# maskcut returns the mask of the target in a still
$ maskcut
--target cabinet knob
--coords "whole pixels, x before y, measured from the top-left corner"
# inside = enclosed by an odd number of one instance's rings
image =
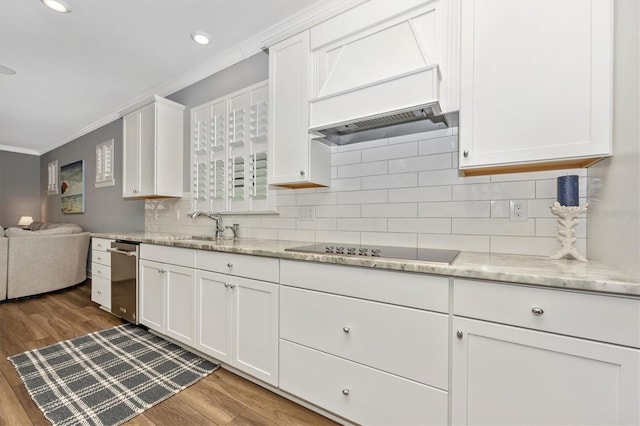
[[[468,150],[464,150],[463,153],[463,155],[466,159],[469,155],[469,151]]]
[[[103,260],[102,259],[102,258],[98,256],[97,259],[99,261]]]
[[[463,335],[463,332],[460,330],[459,329],[456,333],[456,335],[458,339],[462,339]]]
[[[236,285],[231,283],[230,285],[229,283],[229,288],[233,289],[237,286]]]
[[[536,316],[540,316],[544,314],[544,310],[542,308],[538,307],[533,307],[531,310],[532,314]]]
[[[100,294],[101,296],[102,292],[101,290],[97,290],[96,292],[99,296]]]
[[[98,274],[102,274],[102,272],[99,268],[97,271]]]
[[[137,189],[132,189],[134,190],[131,192],[136,193],[139,191]]]
[[[227,263],[227,267],[230,268],[234,267],[233,266],[233,264],[231,263]]]
[[[350,327],[344,326],[343,328],[343,332],[347,334],[350,333]]]
[[[225,288],[228,288],[229,287],[229,283],[225,283],[227,282],[223,283]]]
[[[306,172],[304,170],[300,170],[300,174],[301,176],[305,176]]]
[[[350,389],[348,388],[344,388],[343,390],[342,388],[342,393],[344,396],[348,396],[350,393]]]

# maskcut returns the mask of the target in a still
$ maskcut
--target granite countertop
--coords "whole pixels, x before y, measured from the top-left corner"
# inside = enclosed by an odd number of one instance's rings
[[[226,240],[196,240],[187,235],[152,233],[93,233],[94,237],[129,241],[176,247],[235,253],[364,267],[443,275],[546,286],[551,287],[619,294],[640,297],[640,278],[627,276],[602,265],[592,262],[586,263],[570,260],[552,260],[547,257],[469,252],[462,252],[451,265],[414,261],[352,256],[289,252],[284,249],[313,243],[308,242],[252,239]]]

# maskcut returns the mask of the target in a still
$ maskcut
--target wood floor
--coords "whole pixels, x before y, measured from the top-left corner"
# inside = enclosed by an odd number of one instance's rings
[[[121,324],[121,320],[98,308],[90,299],[90,280],[83,284],[70,289],[23,300],[0,303],[0,425],[45,425],[49,423],[31,399],[13,366],[6,358],[12,355]],[[153,407],[126,423],[126,425],[331,425],[336,423],[223,369],[219,369],[212,374],[183,391]]]

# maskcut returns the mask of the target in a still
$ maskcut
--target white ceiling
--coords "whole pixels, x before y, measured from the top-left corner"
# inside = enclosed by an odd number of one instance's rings
[[[16,75],[0,75],[0,149],[33,154],[42,154],[117,118],[119,112],[154,93],[165,96],[220,69],[257,52],[265,38],[273,35],[280,21],[308,7],[317,0],[67,0],[73,11],[67,14],[56,13],[44,6],[40,0],[2,0],[0,6],[0,64],[15,69]],[[212,35],[213,43],[207,46],[196,45],[189,36],[197,29]]]

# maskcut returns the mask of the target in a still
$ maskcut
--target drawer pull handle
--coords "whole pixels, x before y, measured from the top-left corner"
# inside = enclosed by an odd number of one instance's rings
[[[349,388],[346,388],[342,389],[342,394],[346,396],[348,396],[350,394],[350,390]]]
[[[230,268],[234,267],[233,266],[233,264],[231,263],[227,263],[227,267]]]
[[[456,335],[458,339],[462,339],[463,335],[463,332],[460,330],[459,329],[456,333]]]
[[[531,311],[533,314],[534,315],[539,316],[543,315],[544,311],[543,309],[538,307],[535,307],[531,309]]]
[[[346,326],[342,328],[343,332],[347,334],[350,333],[350,327],[348,327]]]

